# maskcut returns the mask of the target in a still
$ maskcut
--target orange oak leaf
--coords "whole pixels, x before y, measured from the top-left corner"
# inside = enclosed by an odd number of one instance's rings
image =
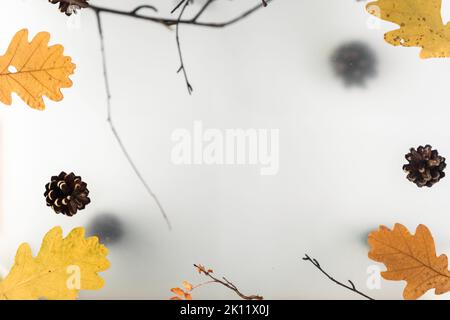
[[[71,62],[71,58],[63,55],[64,48],[60,45],[48,46],[50,35],[46,32],[39,32],[30,43],[28,40],[28,30],[24,29],[16,33],[4,55],[0,57],[0,102],[9,105],[12,103],[11,93],[15,92],[31,107],[35,109],[41,110],[45,109],[45,104],[43,100],[43,95],[54,101],[61,101],[63,98],[60,88],[67,88],[72,86],[72,81],[68,78],[74,71],[76,65]]]
[[[436,254],[435,244],[432,236],[428,228],[422,224],[418,226],[415,234],[410,234],[406,227],[400,224],[396,224],[392,230],[384,226],[380,226],[379,230],[369,234],[368,241],[371,248],[369,254],[369,258],[378,262],[385,264],[387,271],[382,272],[383,279],[392,280],[405,280],[407,284],[403,292],[404,299],[417,299],[431,289],[435,288],[435,294],[442,294],[450,291],[450,273],[448,270],[448,263],[447,256],[443,254],[438,257]]]

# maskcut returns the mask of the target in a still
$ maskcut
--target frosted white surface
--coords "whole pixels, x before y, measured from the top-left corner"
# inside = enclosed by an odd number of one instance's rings
[[[450,157],[450,106],[448,102],[450,60],[419,60],[417,48],[396,48],[384,43],[383,34],[393,26],[384,22],[375,30],[366,27],[370,16],[364,12],[364,4],[351,0],[279,0],[241,23],[221,31],[182,26],[182,44],[189,74],[195,91],[188,97],[182,77],[176,74],[178,59],[173,32],[159,25],[111,15],[103,16],[114,118],[119,131],[139,167],[167,210],[175,229],[169,232],[154,203],[146,194],[119,149],[106,122],[105,95],[96,22],[92,11],[81,12],[79,28],[68,27],[66,18],[44,0],[0,0],[0,52],[4,52],[16,31],[26,26],[32,35],[40,31],[51,31],[53,43],[61,43],[77,65],[73,88],[64,90],[65,99],[59,103],[48,101],[45,113],[31,110],[16,95],[13,106],[0,106],[1,144],[1,195],[0,264],[9,269],[20,242],[28,241],[36,254],[43,236],[52,226],[61,225],[66,233],[73,227],[87,225],[93,216],[105,212],[116,213],[124,221],[126,232],[123,242],[110,248],[111,269],[103,274],[107,284],[102,291],[82,293],[81,298],[118,298],[165,299],[170,297],[169,289],[186,280],[196,283],[201,280],[191,266],[201,262],[235,282],[245,293],[259,293],[270,299],[351,299],[359,297],[330,283],[310,265],[300,259],[306,252],[320,261],[323,267],[340,280],[352,279],[359,288],[376,298],[399,299],[404,284],[383,281],[381,290],[368,290],[366,268],[373,264],[367,257],[366,234],[381,224],[390,226],[399,221],[412,230],[421,222],[431,229],[436,240],[438,253],[450,252],[450,179],[445,179],[430,190],[418,188],[406,180],[401,168],[409,147],[430,143],[445,156]],[[194,120],[200,120],[209,128],[280,128],[280,170],[277,176],[261,176],[256,166],[175,166],[170,159],[172,131],[178,128],[191,128]],[[333,76],[328,58],[336,46],[349,40],[364,40],[376,51],[379,61],[378,76],[364,89],[347,89]],[[88,181],[92,203],[73,218],[53,214],[45,205],[43,185],[60,170],[73,171]],[[209,20],[226,19],[259,0],[220,1],[210,9]],[[194,298],[236,298],[233,293],[216,285],[197,290]],[[129,10],[143,1],[91,0],[96,3]],[[174,2],[155,1],[163,14],[168,13]],[[425,298],[434,298],[430,292]]]

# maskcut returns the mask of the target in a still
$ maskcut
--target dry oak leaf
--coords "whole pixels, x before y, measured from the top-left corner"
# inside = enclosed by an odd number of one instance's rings
[[[450,291],[450,273],[448,269],[447,255],[436,256],[435,244],[432,235],[426,226],[422,225],[418,226],[414,235],[410,234],[406,227],[400,224],[396,224],[393,230],[381,225],[380,229],[369,234],[368,239],[371,250],[369,253],[369,258],[376,261],[384,263],[388,270],[381,273],[382,277],[388,280],[405,280],[407,284],[403,292],[403,297],[408,300],[419,298],[429,290],[435,288],[435,294],[442,294]]]
[[[60,88],[67,88],[72,86],[72,81],[68,78],[73,73],[76,66],[71,62],[71,58],[63,55],[64,48],[60,45],[48,46],[50,34],[46,32],[41,32],[37,34],[31,42],[28,42],[28,30],[24,29],[16,33],[10,44],[6,54],[0,57],[0,102],[9,105],[12,103],[11,93],[15,92],[31,107],[35,109],[41,110],[45,109],[45,104],[42,97],[45,96],[54,101],[61,101],[63,98]]]
[[[38,255],[34,258],[29,245],[25,243],[20,246],[17,252],[14,265],[4,280],[0,282],[0,300],[29,300],[43,298],[55,300],[76,299],[79,290],[95,290],[103,287],[104,281],[97,273],[109,268],[110,263],[106,258],[108,251],[104,245],[100,244],[97,237],[84,238],[85,232],[84,228],[75,228],[63,239],[61,227],[55,227],[47,233],[44,238]]]
[[[422,47],[420,58],[450,57],[450,24],[444,25],[441,14],[441,0],[379,0],[367,4],[367,11],[372,14],[384,20],[398,24],[400,28],[385,34],[385,40],[389,43],[395,46],[401,45],[407,47]]]

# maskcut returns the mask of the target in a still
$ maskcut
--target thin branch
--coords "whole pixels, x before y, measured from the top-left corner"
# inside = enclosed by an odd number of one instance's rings
[[[140,14],[134,10],[130,11],[126,11],[109,8],[100,6],[96,6],[91,4],[88,8],[100,13],[107,13],[145,20],[152,22],[161,24],[167,26],[171,26],[179,24],[185,24],[202,27],[221,28],[229,26],[236,23],[240,21],[264,7],[265,7],[264,3],[261,3],[245,11],[239,15],[229,20],[221,22],[201,22],[197,20],[204,12],[203,8],[207,5],[209,6],[208,2],[199,10],[200,15],[195,15],[194,18],[188,19],[167,18],[154,16],[149,16]],[[266,0],[266,3],[269,3],[273,0]],[[185,1],[181,1],[180,4],[182,5]]]
[[[143,9],[150,9],[154,11],[154,12],[158,12],[158,9],[155,7],[151,5],[142,5],[137,7],[131,11],[130,12],[130,13],[135,15],[139,13],[138,12],[142,10]]]
[[[178,73],[182,71],[183,73],[187,88],[189,94],[192,94],[193,88],[189,81],[187,73],[185,66],[182,52],[181,47],[179,35],[179,23],[177,23],[176,28],[176,40],[177,46],[180,62],[180,66],[177,72]],[[181,10],[178,20],[179,21],[181,20],[184,13],[186,9],[189,4],[189,0],[184,0],[184,4]]]
[[[337,280],[330,276],[327,272],[323,270],[318,261],[315,259],[310,258],[306,253],[304,258],[301,258],[305,261],[309,261],[330,280],[336,284],[349,290],[360,295],[365,298],[369,300],[373,300],[375,299],[359,291],[351,280],[348,280],[350,286],[347,285]]]
[[[194,17],[192,20],[195,21],[197,21],[200,17],[206,10],[215,0],[208,0],[198,12]]]
[[[144,15],[140,13],[143,9],[149,9],[158,12],[157,8],[151,5],[141,5],[130,11],[118,10],[89,4],[88,8],[94,11],[98,26],[98,30],[100,38],[104,80],[107,102],[107,120],[115,139],[128,162],[149,195],[153,198],[168,226],[171,230],[171,224],[165,211],[158,198],[147,183],[124,144],[114,124],[112,116],[111,99],[111,91],[109,82],[104,41],[104,37],[101,18],[101,13],[107,13],[139,19],[161,24],[168,27],[176,25],[176,39],[180,61],[180,67],[177,72],[183,72],[189,94],[194,90],[189,82],[182,54],[179,36],[179,25],[184,24],[203,27],[222,28],[237,23],[266,5],[272,0],[263,0],[261,4],[255,6],[245,11],[240,15],[230,20],[223,22],[199,22],[198,20],[214,0],[208,0],[192,19],[183,19],[183,14],[190,0],[181,0],[172,12],[176,11],[178,8],[182,7],[181,13],[177,19],[173,18],[165,18],[148,15]]]
[[[138,178],[142,184],[145,188],[148,194],[153,198],[159,209],[162,215],[168,226],[169,230],[171,230],[171,224],[169,219],[157,196],[152,190],[144,178],[134,162],[123,142],[114,124],[112,116],[111,99],[111,93],[108,75],[108,71],[107,67],[104,40],[103,30],[101,18],[100,11],[95,11],[97,22],[101,46],[101,50],[103,66],[103,72],[105,88],[106,92],[107,104],[107,120],[109,124],[111,130],[121,150],[124,155]]]
[[[175,13],[184,3],[190,1],[188,0],[181,0],[174,8],[171,12],[171,14]]]
[[[220,284],[235,292],[238,296],[244,300],[261,300],[265,299],[261,296],[257,295],[246,295],[240,292],[240,290],[230,281],[224,277],[221,279],[219,279],[212,275],[212,271],[210,270],[206,270],[202,265],[198,265],[194,264],[194,266],[198,271],[211,279],[212,280],[207,283],[215,283]]]

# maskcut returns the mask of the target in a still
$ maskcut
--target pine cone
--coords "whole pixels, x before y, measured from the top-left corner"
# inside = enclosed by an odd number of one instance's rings
[[[405,156],[409,163],[403,166],[403,170],[408,173],[407,178],[410,181],[415,183],[419,187],[428,186],[426,187],[431,187],[441,179],[445,177],[444,169],[446,168],[445,158],[440,156],[439,155],[437,150],[432,150],[432,146],[427,145],[424,147],[420,145],[417,149],[411,148],[409,153]]]
[[[59,10],[64,13],[68,16],[72,15],[74,13],[76,14],[79,9],[89,7],[88,0],[49,0],[50,3],[55,4],[59,3]]]
[[[76,214],[78,210],[84,209],[86,205],[90,203],[90,198],[88,197],[89,191],[86,183],[82,181],[81,177],[77,176],[73,173],[67,174],[65,172],[61,172],[58,176],[52,176],[51,181],[46,186],[46,190],[44,194],[47,202],[47,206],[51,206],[57,214],[61,213],[68,216],[72,216]]]

